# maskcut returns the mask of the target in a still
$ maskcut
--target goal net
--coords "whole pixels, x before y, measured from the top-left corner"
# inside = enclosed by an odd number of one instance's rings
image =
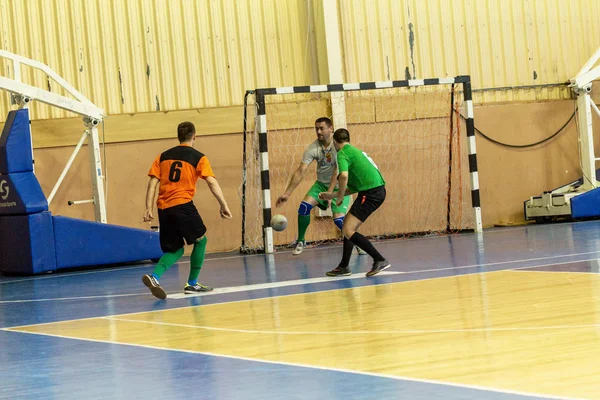
[[[317,138],[314,126],[317,117],[330,117],[334,124],[334,130],[343,127],[349,130],[352,145],[364,151],[374,160],[386,182],[387,198],[381,208],[370,217],[360,230],[366,236],[377,239],[429,234],[440,234],[472,229],[481,231],[481,222],[470,81],[468,75],[452,78],[260,89],[247,93],[248,102],[245,108],[244,168],[240,193],[243,209],[242,252],[272,252],[274,248],[293,245],[296,239],[298,207],[316,178],[315,161],[311,164],[303,179],[284,206],[275,209],[276,199],[282,194],[301,161],[304,149]],[[342,235],[332,221],[330,209],[325,212],[316,207],[311,212],[311,222],[306,235],[307,246],[341,239]],[[284,214],[288,220],[288,228],[282,232],[273,232],[269,225],[273,214]]]

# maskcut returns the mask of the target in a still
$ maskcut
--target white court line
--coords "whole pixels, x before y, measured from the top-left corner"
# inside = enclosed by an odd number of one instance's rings
[[[4,328],[0,330],[42,336],[46,336],[83,341],[143,348],[155,350],[162,350],[183,353],[194,354],[238,360],[254,362],[273,365],[278,365],[303,368],[316,370],[338,372],[381,378],[386,378],[396,380],[422,383],[468,389],[507,394],[518,395],[526,397],[541,397],[545,399],[558,400],[585,400],[582,399],[552,396],[537,393],[516,391],[495,388],[483,386],[463,384],[433,380],[391,375],[371,372],[367,372],[338,368],[325,367],[306,364],[288,362],[257,359],[246,357],[188,350],[174,349],[163,347],[119,342],[106,340],[88,339],[64,335],[22,331],[16,331]]]
[[[323,279],[323,282],[347,279],[354,279],[364,277],[362,274],[354,274],[348,277],[313,278],[269,283],[234,287],[218,288],[211,292],[183,295],[180,291],[167,296],[171,299],[178,299],[202,296],[237,292],[253,290],[266,289],[274,287],[282,287],[296,285],[309,284],[311,280],[318,280]],[[554,256],[517,261],[502,262],[464,266],[414,271],[384,271],[377,275],[414,274],[418,274],[424,272],[436,272],[448,270],[472,268],[484,266],[526,261],[532,261],[546,259],[565,257],[570,256]],[[0,301],[0,304],[36,302],[59,301],[121,297],[148,295],[148,291],[144,293],[137,293],[110,295],[89,296],[60,298],[30,299]],[[485,271],[485,273],[513,271],[522,272],[529,272],[516,270],[527,268],[536,268],[555,265],[560,265],[598,260],[600,258],[591,258],[593,259],[578,260],[520,267],[494,271]],[[408,281],[379,284],[380,285],[420,281],[442,278],[455,277],[453,276],[443,276],[430,278],[409,280]],[[261,286],[262,284],[266,287],[246,289],[253,286]],[[574,255],[581,255],[599,252],[590,252],[588,253],[580,253]],[[296,282],[294,283],[286,284],[288,282]],[[276,286],[266,286],[268,285],[278,285]],[[246,299],[239,301],[248,301]],[[530,271],[533,272],[541,272],[539,271]],[[212,304],[202,305],[207,306]],[[475,273],[481,273],[477,271]],[[237,301],[231,301],[230,303]]]
[[[454,267],[448,267],[439,269],[435,269],[412,271],[407,271],[404,273],[412,273],[433,272],[451,269],[456,269],[469,268],[490,266],[497,265],[517,263],[533,261],[553,259],[554,258],[571,257],[575,256],[591,254],[600,253],[600,251],[593,251],[591,252],[577,253],[570,255],[563,255],[524,259],[522,260],[506,261],[478,264],[464,266]],[[520,267],[517,268],[526,268],[539,267],[551,265],[564,264],[577,262],[590,261],[598,259],[597,257],[592,259],[580,260],[569,262],[563,262],[536,266]]]
[[[135,296],[145,296],[151,293],[147,291],[144,292],[125,294],[99,295],[95,296],[67,297],[58,298],[36,299],[12,300],[0,301],[0,304],[20,303],[39,302],[59,301],[80,300],[84,300],[104,298],[130,297]]]
[[[361,287],[353,287],[349,288],[338,288],[297,293],[288,294],[284,294],[268,297],[263,297],[252,299],[244,299],[204,304],[196,306],[184,305],[179,307],[175,307],[156,310],[149,310],[136,312],[115,314],[111,315],[89,317],[74,319],[23,325],[9,327],[0,329],[18,329],[36,326],[59,324],[105,318],[156,313],[167,311],[188,309],[194,307],[207,307],[225,304],[229,304],[253,301],[267,300],[275,298],[279,299],[279,298],[337,291],[344,290],[357,289]],[[405,284],[423,281],[427,281],[441,279],[456,278],[456,276],[442,276],[423,279],[378,284],[377,286],[396,284]],[[480,272],[472,272],[474,273],[463,274],[459,276],[478,274]],[[504,270],[490,272],[490,273],[503,272],[507,272]],[[340,280],[343,278],[332,278],[332,280]],[[383,271],[380,275],[384,272],[393,272],[391,271]],[[151,296],[149,292],[147,295]],[[47,299],[51,301],[52,299]]]
[[[100,269],[91,271],[79,272],[60,271],[60,273],[54,274],[50,274],[14,280],[4,281],[0,281],[0,284],[6,284],[38,280],[54,278],[70,277],[84,275],[100,273],[120,272],[120,271],[143,268],[149,268],[155,265],[157,263],[150,263],[149,263],[127,267],[110,267],[110,269]],[[250,254],[248,255],[239,255],[205,259],[205,263],[210,261],[232,259],[243,257],[257,256],[262,254]],[[189,259],[184,261],[180,261],[176,264],[189,264]]]
[[[381,334],[385,335],[398,334],[421,334],[456,333],[481,332],[506,332],[523,331],[581,329],[600,327],[600,324],[568,325],[529,327],[486,328],[445,329],[421,330],[391,330],[369,331],[279,331],[257,330],[251,330],[192,325],[131,319],[116,317],[100,317],[100,319],[105,319],[113,321],[118,321],[147,324],[179,327],[213,331],[219,331],[232,333],[255,334],[284,335],[376,335]]]
[[[4,281],[0,280],[0,285],[37,280],[68,277],[102,273],[118,272],[128,270],[144,268],[149,268],[155,265],[156,263],[149,262],[144,264],[127,267],[108,267],[109,269],[103,269],[99,266],[97,270],[78,272],[61,271],[55,274],[49,273],[45,275],[40,275],[27,278]],[[263,256],[266,254],[257,254],[242,254],[223,257],[207,258],[204,262],[205,264],[210,261],[244,258]],[[309,250],[331,250],[332,246],[325,246],[312,248]],[[288,250],[282,250],[278,251],[273,255],[280,254],[293,253],[293,248]],[[179,261],[175,264],[190,264],[189,260]],[[393,241],[397,239],[392,239],[389,241]],[[382,241],[378,243],[383,243],[386,241]]]
[[[356,273],[349,276],[333,277],[323,277],[282,281],[276,282],[256,284],[221,288],[217,288],[210,292],[206,292],[194,294],[189,294],[179,293],[168,295],[167,299],[184,299],[196,297],[232,293],[265,289],[274,289],[282,287],[321,283],[326,282],[366,278],[364,273]],[[395,275],[404,273],[406,272],[387,271],[383,271],[376,275],[377,277],[385,275]]]
[[[425,272],[436,272],[457,269],[463,269],[479,267],[489,265],[503,264],[508,262],[500,262],[496,263],[480,264],[465,266],[440,268],[436,269],[412,271],[383,271],[376,276],[386,275],[405,274],[403,275],[418,274]],[[420,279],[413,279],[404,281],[384,283],[377,284],[377,286],[400,284],[404,284],[438,279],[453,278],[480,273],[484,274],[488,273],[511,272],[517,268],[509,268],[499,270],[482,272],[476,271],[466,274],[443,276]],[[593,259],[578,260],[563,262],[542,264],[533,266],[519,267],[518,268],[536,268],[557,265],[561,265],[598,260],[600,258],[591,258]],[[352,279],[364,277],[362,274],[355,274],[345,277],[313,278],[305,280],[295,280],[299,286],[305,283],[302,283],[311,280],[325,279],[325,281],[334,280]],[[271,296],[268,298],[275,298],[324,292],[340,290],[354,289],[352,288],[337,288],[326,290],[320,290],[313,292],[305,292],[294,294]],[[196,295],[185,295],[178,292],[172,297],[168,294],[168,298],[178,299],[188,297],[195,297],[213,293],[218,289],[213,290],[215,291]],[[228,304],[232,303],[249,301],[258,299],[243,299],[241,300],[230,301],[224,302]],[[267,284],[259,284],[255,285],[239,286],[239,288],[254,286],[269,285]],[[540,260],[553,258],[557,257],[543,257],[529,260]],[[211,303],[203,305],[203,307],[216,305],[224,303]],[[140,313],[122,314],[123,315],[132,315],[146,313],[141,311]],[[277,283],[295,282],[293,281],[282,281]],[[599,253],[597,252],[590,252],[588,253],[581,253],[579,254]],[[290,285],[281,285],[285,287]],[[164,310],[155,310],[159,312]],[[222,288],[225,290],[230,288]],[[525,271],[517,271],[520,272],[527,272]]]
[[[101,317],[97,316],[60,321],[14,326],[6,329],[15,329],[36,326],[65,323],[102,318],[118,317],[130,315],[136,315],[190,308],[189,304],[184,306],[157,310],[150,310],[137,312],[116,314]],[[203,307],[218,306],[218,305],[244,302],[304,295],[315,293],[322,293],[341,290],[356,289],[356,287],[350,288],[338,288],[297,293],[276,295],[278,296],[263,297],[254,299],[244,299],[206,304],[200,305]],[[456,278],[462,276],[472,275],[482,273],[478,271],[459,275],[442,276],[422,279],[409,280],[397,282],[381,283],[376,286],[408,284],[416,282],[427,281],[442,279]],[[597,260],[595,257],[594,259],[573,261],[564,263],[552,263],[539,265],[534,267],[540,267],[563,264]],[[23,300],[5,301],[7,302],[21,302],[48,301],[63,300],[60,298],[56,299]],[[502,273],[511,272],[515,269],[502,269],[504,270],[489,271],[482,274]],[[349,277],[340,277],[336,278],[332,277],[331,280],[342,280]],[[378,275],[386,273],[389,274],[395,271],[384,271]],[[70,300],[76,300],[81,298],[67,298]],[[136,296],[141,294],[132,294],[129,296]],[[141,295],[150,295],[147,292]],[[514,271],[517,272],[527,272],[525,271]]]
[[[183,294],[181,291],[168,295],[168,299],[185,299],[194,297],[223,294],[274,288],[301,285],[345,280],[352,279],[366,278],[364,274],[357,273],[350,276],[332,277],[324,277],[304,279],[280,281],[268,283],[238,286],[231,287],[217,288],[210,292],[194,294]],[[19,303],[56,301],[83,300],[106,298],[126,297],[137,296],[146,296],[151,294],[147,291],[144,292],[125,294],[104,295],[73,297],[54,298],[40,299],[28,299],[0,301],[0,304]],[[382,271],[376,276],[401,274],[405,272],[387,271]]]
[[[62,272],[55,274],[50,273],[45,275],[41,275],[35,276],[28,278],[19,279],[4,281],[0,281],[0,285],[5,284],[33,281],[55,278],[69,277],[99,273],[106,273],[120,271],[129,270],[139,268],[147,268],[152,264],[146,264],[148,265],[143,265],[127,267],[118,267],[109,269],[89,271],[83,272],[68,272],[64,273]]]
[[[155,265],[156,263],[149,262],[144,264],[127,267],[107,267],[110,269],[99,269],[90,271],[78,272],[61,271],[55,274],[49,273],[45,275],[40,275],[26,278],[4,281],[0,280],[0,285],[46,279],[78,276],[92,274],[116,272],[135,269],[145,268],[149,268]],[[263,256],[266,254],[260,254],[244,254],[222,257],[209,258],[205,259],[204,263],[212,261]],[[310,250],[330,250],[335,246],[325,246],[319,247],[310,248]],[[275,255],[280,254],[292,253],[294,249],[290,249],[286,250],[280,250],[273,254]],[[179,261],[175,264],[190,264],[189,257],[188,255],[188,260]],[[386,243],[386,241],[382,241],[378,243]],[[391,238],[390,242],[396,240]]]
[[[519,267],[511,269],[516,272],[525,273],[556,273],[584,274],[600,275],[598,272],[578,271],[560,271],[538,270],[525,270],[530,269],[538,268],[546,266],[571,264],[581,262],[596,261],[600,260],[600,258],[594,258],[592,259],[580,260],[554,264],[535,266],[531,266]]]
[[[410,271],[403,271],[403,273],[410,273],[433,272],[454,269],[458,269],[480,267],[525,262],[543,260],[566,257],[572,257],[590,254],[600,253],[600,251],[592,251],[590,252],[576,253],[535,258],[487,263],[462,266],[420,270]],[[91,271],[87,272],[58,275],[51,276],[33,277],[29,279],[25,279],[13,281],[1,282],[0,280],[0,284],[4,284],[48,278],[73,276],[105,272],[114,272],[137,268],[147,268],[151,265],[146,265],[144,266],[138,266],[127,268],[118,268],[110,270],[100,271]],[[243,255],[210,259],[208,259],[204,262],[209,261],[229,259],[251,256],[262,256],[265,254],[254,254],[252,255]],[[321,248],[315,248],[311,250],[331,250],[331,248],[323,247]],[[178,264],[185,264],[189,263],[189,259],[185,261],[178,262]],[[290,250],[285,252],[288,253],[294,250]]]
[[[577,274],[583,272],[569,271],[525,271],[525,269],[545,267],[547,266],[560,265],[572,264],[576,263],[583,262],[595,261],[600,260],[600,258],[591,258],[593,259],[578,260],[556,263],[546,264],[535,266],[527,266],[512,268],[503,271],[527,272],[533,272],[540,273],[538,272],[563,273],[570,273]],[[598,275],[598,273],[590,272],[585,272],[589,274],[594,274]]]

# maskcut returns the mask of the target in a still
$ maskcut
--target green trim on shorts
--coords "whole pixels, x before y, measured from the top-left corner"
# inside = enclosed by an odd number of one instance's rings
[[[327,202],[325,201],[319,200],[319,193],[327,191],[329,186],[322,183],[323,182],[315,181],[315,182],[305,195],[312,197],[318,202],[318,207],[323,210],[327,210]],[[336,199],[334,198],[331,202],[332,213],[335,214],[339,213],[346,214],[349,208],[351,201],[351,196],[345,196],[343,201],[341,205],[339,206],[336,205]]]

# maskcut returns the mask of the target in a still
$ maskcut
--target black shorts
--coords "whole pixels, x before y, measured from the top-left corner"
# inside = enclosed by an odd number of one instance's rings
[[[349,211],[349,213],[359,219],[360,221],[365,222],[368,217],[383,204],[386,197],[386,191],[385,186],[381,186],[367,190],[359,192]]]
[[[160,242],[161,248],[163,252],[172,253],[180,249],[184,246],[184,240],[188,245],[193,244],[206,233],[206,228],[201,217],[194,204],[191,202],[167,208],[163,210],[158,209]]]

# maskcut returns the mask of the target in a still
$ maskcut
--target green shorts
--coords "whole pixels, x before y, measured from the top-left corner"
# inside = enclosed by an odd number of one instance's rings
[[[328,186],[318,181],[316,181],[306,194],[318,201],[318,207],[323,210],[327,210],[327,201],[319,200],[319,193],[328,191]],[[331,208],[333,214],[341,213],[342,214],[346,214],[350,205],[351,201],[351,196],[345,196],[343,201],[341,205],[339,206],[336,205],[336,199],[331,200]]]

